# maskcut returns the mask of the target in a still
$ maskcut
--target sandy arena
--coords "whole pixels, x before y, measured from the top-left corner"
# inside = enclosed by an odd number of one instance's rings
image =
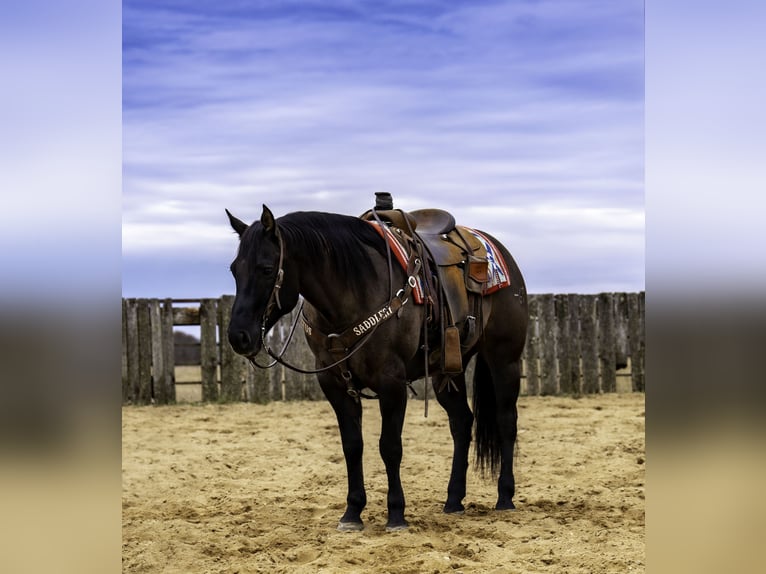
[[[345,507],[346,477],[338,430],[331,408],[327,402],[123,407],[123,571],[134,573],[325,573],[346,572],[407,573],[613,573],[644,572],[644,483],[645,477],[644,394],[626,393],[580,398],[520,397],[519,436],[516,463],[516,512],[494,512],[495,484],[469,472],[464,515],[442,514],[451,462],[452,445],[446,415],[434,400],[430,402],[428,419],[423,416],[423,401],[410,401],[403,435],[404,453],[401,474],[407,502],[406,516],[411,526],[406,532],[385,533],[386,476],[377,448],[380,418],[375,401],[365,401],[364,421],[365,451],[364,459],[368,504],[363,514],[366,530],[350,534],[334,530]]]

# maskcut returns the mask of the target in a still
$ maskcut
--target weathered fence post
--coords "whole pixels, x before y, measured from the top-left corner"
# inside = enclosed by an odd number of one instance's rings
[[[558,393],[558,381],[556,360],[557,348],[554,297],[550,293],[538,296],[538,313],[540,329],[541,349],[542,353],[540,362],[541,380],[540,395],[554,395]]]
[[[300,387],[302,386],[305,375],[299,373],[289,372],[289,382],[285,367],[279,364],[271,369],[272,397],[275,400],[295,400],[300,398]],[[274,326],[270,333],[270,346],[275,352],[280,353],[283,351],[285,344],[288,330],[295,310],[285,315],[280,323]],[[295,364],[295,348],[288,348],[284,353],[283,358],[291,364]]]
[[[598,338],[596,318],[596,296],[592,295],[582,295],[580,299],[581,356],[582,358],[582,391],[587,394],[599,392],[599,379],[598,368],[599,364],[598,345]]]
[[[172,299],[166,298],[163,304],[161,322],[163,358],[163,364],[165,372],[166,398],[168,403],[175,403],[176,399],[175,386],[175,367],[174,344],[173,315]]]
[[[559,384],[560,392],[575,395],[579,395],[579,323],[577,319],[577,295],[555,295],[555,307],[557,330],[557,353],[559,369]]]
[[[616,367],[615,348],[614,307],[612,293],[600,293],[597,298],[598,336],[599,340],[598,351],[601,379],[601,390],[604,392],[615,392],[616,388]]]
[[[200,306],[200,357],[201,361],[202,401],[216,401],[219,397],[217,379],[217,368],[218,358],[216,334],[217,328],[217,299],[202,299]]]
[[[628,339],[628,299],[627,293],[614,293],[614,311],[615,325],[614,329],[615,345],[615,357],[616,367],[621,369],[626,367],[628,363],[628,357],[630,353]]]
[[[138,384],[139,384],[136,403],[141,404],[150,404],[152,399],[152,390],[151,386],[152,378],[151,366],[152,360],[151,327],[150,307],[148,299],[137,299],[138,353]]]
[[[242,358],[242,363],[245,375],[245,380],[247,396],[248,401],[261,404],[265,404],[270,402],[276,398],[272,390],[272,385],[271,380],[274,369],[264,369],[256,367],[247,363]],[[267,355],[261,352],[256,360],[261,364],[266,363]]]
[[[582,369],[581,365],[582,345],[582,336],[580,320],[580,296],[575,294],[569,294],[568,299],[570,308],[569,313],[570,333],[573,342],[572,347],[572,365],[574,382],[573,393],[577,396],[581,395],[583,391],[582,386]]]
[[[219,302],[218,311],[218,324],[220,347],[221,397],[222,401],[239,401],[242,397],[242,389],[244,370],[242,366],[243,358],[235,354],[227,339],[227,331],[231,318],[231,312],[234,300],[234,296],[222,296]]]
[[[315,369],[315,357],[309,348],[301,324],[297,325],[286,355],[292,364],[300,365],[305,369]],[[293,374],[293,380],[292,384],[295,388],[290,398],[300,400],[316,400],[324,397],[318,382],[316,374]],[[296,319],[300,322],[297,306],[289,316],[289,321],[286,321],[283,332],[283,337],[288,337],[290,328]]]
[[[305,369],[313,369],[315,365],[313,355],[310,351],[304,337],[303,331],[298,324],[291,340],[289,337],[291,328],[297,317],[298,309],[296,308],[279,322],[270,333],[270,346],[277,352],[281,352],[287,343],[287,348],[284,354],[284,360],[290,364],[299,366]],[[316,375],[291,372],[280,365],[272,370],[272,381],[273,397],[277,400],[302,400],[319,398],[317,391],[319,391]]]
[[[139,340],[137,303],[136,299],[125,299],[125,306],[127,373],[127,388],[122,392],[127,393],[127,400],[135,405],[138,401],[140,385],[139,362],[139,351],[140,345]]]
[[[528,295],[529,322],[527,340],[524,351],[525,372],[526,384],[526,394],[534,396],[539,394],[540,386],[540,379],[538,373],[538,357],[540,353],[540,334],[541,330],[538,322],[539,314],[539,303],[537,295]]]
[[[644,312],[645,292],[628,294],[628,332],[631,360],[631,371],[632,387],[633,391],[643,392],[645,389],[645,368],[644,364],[645,356],[644,322]]]
[[[121,325],[121,368],[122,390],[122,403],[124,404],[130,402],[130,391],[128,369],[128,339],[127,316],[127,300],[122,298],[121,311],[122,320]]]
[[[161,311],[158,299],[150,299],[149,304],[150,315],[151,347],[152,370],[153,376],[153,396],[155,404],[167,404],[168,400],[164,364],[162,330]]]

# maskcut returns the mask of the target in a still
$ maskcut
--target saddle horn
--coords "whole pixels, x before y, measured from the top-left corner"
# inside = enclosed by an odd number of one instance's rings
[[[387,192],[375,192],[376,199],[375,210],[393,210],[393,200],[391,194]]]

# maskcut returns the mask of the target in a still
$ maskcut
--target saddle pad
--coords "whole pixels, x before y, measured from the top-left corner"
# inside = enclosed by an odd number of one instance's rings
[[[483,294],[490,294],[498,290],[510,286],[510,275],[508,271],[507,266],[500,252],[494,245],[491,240],[479,231],[469,228],[465,228],[471,233],[482,243],[486,251],[486,256],[488,264],[488,280],[483,289]]]
[[[408,267],[409,255],[404,247],[386,225],[381,227],[376,221],[365,221],[372,226],[388,243],[392,252],[406,274]],[[421,277],[417,275],[416,280],[416,285],[412,291],[414,300],[416,304],[423,304],[424,298],[424,290]]]

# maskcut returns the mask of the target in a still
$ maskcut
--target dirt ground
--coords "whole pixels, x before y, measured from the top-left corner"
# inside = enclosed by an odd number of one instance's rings
[[[172,573],[343,572],[413,573],[470,572],[507,573],[568,573],[643,572],[645,568],[644,521],[645,442],[644,437],[644,394],[626,393],[580,398],[520,397],[516,511],[494,512],[495,485],[470,471],[464,515],[444,515],[441,510],[446,494],[452,449],[446,416],[435,401],[430,401],[428,418],[423,418],[423,401],[410,401],[405,426],[402,471],[410,528],[405,532],[385,533],[386,476],[377,448],[380,418],[375,401],[365,401],[364,427],[366,448],[364,458],[368,505],[363,515],[366,527],[361,533],[338,532],[335,528],[345,506],[346,478],[338,430],[329,403],[309,402],[123,408],[123,571]]]

